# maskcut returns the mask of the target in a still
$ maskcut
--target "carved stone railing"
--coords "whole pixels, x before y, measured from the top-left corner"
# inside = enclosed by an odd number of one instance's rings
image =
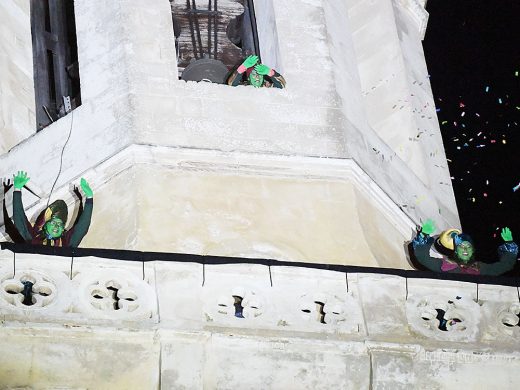
[[[322,333],[351,338],[391,338],[398,336],[411,343],[419,343],[426,339],[440,343],[457,341],[471,344],[473,348],[484,342],[506,343],[520,340],[520,297],[518,293],[519,279],[432,274],[424,272],[317,264],[282,262],[271,260],[105,250],[33,247],[4,243],[1,254],[0,273],[0,309],[4,319],[42,322],[109,323],[113,321],[141,322],[150,326],[162,322],[164,326],[181,329],[234,328],[250,331],[262,329],[284,333],[291,332]],[[41,253],[25,253],[36,250]]]
[[[0,253],[0,334],[3,348],[10,353],[0,356],[0,384],[10,387],[65,385],[71,388],[146,388],[337,388],[398,388],[404,384],[411,388],[448,388],[462,378],[471,388],[492,383],[499,388],[506,388],[515,381],[520,360],[517,348],[520,337],[520,308],[517,279],[432,274],[415,271],[283,262],[272,260],[104,250],[31,247],[3,243]],[[33,372],[50,372],[49,376],[34,376]],[[486,376],[490,370],[499,370],[495,377]]]

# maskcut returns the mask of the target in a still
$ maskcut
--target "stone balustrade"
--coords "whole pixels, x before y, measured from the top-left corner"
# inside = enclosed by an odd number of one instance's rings
[[[504,376],[497,381],[507,387],[512,379],[512,368],[520,366],[517,348],[520,337],[520,306],[518,287],[498,284],[515,284],[516,279],[496,278],[497,284],[490,284],[491,279],[444,280],[424,277],[425,273],[384,269],[362,269],[337,266],[333,269],[319,269],[320,265],[280,263],[273,261],[225,258],[177,255],[182,261],[152,260],[154,254],[143,253],[144,262],[87,256],[85,250],[75,258],[42,254],[14,253],[3,249],[0,253],[0,320],[11,354],[0,358],[1,363],[14,354],[20,360],[36,357],[37,352],[58,347],[62,352],[39,366],[76,358],[81,349],[76,342],[88,336],[92,343],[92,359],[108,359],[102,349],[118,342],[118,360],[135,362],[125,380],[130,377],[146,388],[158,380],[167,388],[235,388],[245,381],[253,389],[270,375],[271,388],[329,388],[343,383],[343,388],[366,388],[369,382],[392,386],[403,381],[411,386],[420,386],[427,379],[446,389],[449,377],[437,377],[436,361],[447,363],[459,375],[470,366],[478,372],[500,363]],[[277,378],[276,369],[280,364],[285,373],[315,370],[311,378],[305,375],[289,379]],[[123,386],[112,372],[101,371],[101,378],[115,386]],[[248,379],[240,376],[240,364],[259,366],[259,373],[248,370]],[[40,338],[45,332],[63,336],[49,343]],[[137,345],[147,350],[143,361],[132,353]],[[339,364],[343,371],[332,375],[325,369]],[[25,369],[18,367],[15,377],[27,376]],[[96,372],[101,368],[89,360],[87,366]],[[482,380],[482,374],[472,374],[472,381]],[[153,370],[143,376],[142,371]]]

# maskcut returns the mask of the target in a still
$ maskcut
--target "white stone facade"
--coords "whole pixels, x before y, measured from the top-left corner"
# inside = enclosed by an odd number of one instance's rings
[[[420,220],[433,217],[441,228],[459,224],[421,44],[427,20],[425,0],[255,0],[262,57],[286,77],[287,89],[261,89],[179,81],[169,0],[75,0],[75,7],[82,106],[35,134],[29,0],[4,0],[0,5],[0,178],[24,169],[31,178],[29,186],[39,197],[22,192],[27,215],[32,221],[46,204],[55,178],[57,183],[51,197],[65,199],[71,210],[77,207],[70,188],[85,176],[94,190],[94,216],[82,247],[258,258],[305,262],[410,269],[405,247]],[[156,261],[141,263],[91,257],[68,258],[0,251],[0,388],[47,389],[200,389],[461,388],[514,388],[520,362],[516,346],[520,338],[518,288],[422,279],[372,273],[343,273],[299,267],[269,267],[257,264],[210,265]],[[24,289],[31,288],[31,306],[25,302]],[[7,194],[7,206],[11,210],[11,193]]]
[[[456,389],[463,383],[470,388],[514,388],[518,383],[516,372],[520,366],[517,346],[520,339],[518,291],[516,287],[479,285],[471,283],[407,278],[393,275],[349,273],[303,268],[240,264],[208,265],[161,261],[143,263],[86,257],[72,258],[23,254],[2,251],[0,266],[0,312],[2,348],[0,374],[1,388],[192,389],[256,389],[405,388]],[[19,289],[23,280],[33,280],[34,305],[23,305]],[[436,309],[445,310],[446,328],[441,331]],[[234,297],[241,297],[241,316],[235,316]]]
[[[178,81],[169,1],[163,0],[152,3],[132,0],[75,2],[82,106],[16,146],[8,153],[0,156],[0,176],[7,177],[21,169],[29,172],[32,187],[44,201],[24,193],[25,206],[43,207],[59,169],[64,142],[72,132],[63,154],[62,168],[53,196],[61,196],[73,203],[67,186],[83,176],[93,182],[96,195],[95,221],[83,246],[107,246],[105,236],[115,248],[232,255],[246,252],[240,245],[223,248],[219,243],[244,231],[221,216],[215,218],[213,233],[216,244],[175,242],[149,240],[148,206],[160,214],[179,195],[176,191],[192,183],[200,193],[223,193],[198,175],[210,169],[217,177],[247,174],[252,192],[265,194],[251,223],[264,215],[273,222],[288,203],[279,202],[280,209],[275,208],[281,185],[287,196],[293,188],[303,194],[326,176],[320,191],[329,211],[324,212],[311,197],[298,214],[289,215],[279,227],[285,232],[310,224],[316,229],[293,233],[292,251],[276,248],[267,253],[250,250],[252,256],[266,255],[296,260],[409,267],[401,245],[412,236],[415,224],[428,217],[436,219],[440,227],[459,224],[420,44],[421,28],[414,19],[413,2],[371,1],[260,1],[257,5],[259,17],[277,28],[261,34],[261,46],[284,75],[288,84],[285,90],[263,89]],[[173,165],[183,159],[191,163],[178,167],[189,173],[172,187],[162,182],[155,193],[145,194],[136,178],[152,177],[141,169],[140,161],[132,161],[133,155],[146,156],[146,166],[167,176]],[[279,247],[268,225],[243,242],[250,247]],[[335,206],[346,202],[354,202],[336,214],[349,225],[345,229],[329,224]],[[177,214],[161,221],[161,231],[178,231]],[[229,212],[230,200],[224,211],[233,221],[250,219],[245,210]],[[194,216],[181,235],[202,230]],[[390,31],[383,31],[385,43],[370,32],[378,26],[391,26]],[[123,159],[131,165],[126,177],[118,176]],[[329,168],[342,166],[343,172],[331,180]],[[388,237],[381,250],[374,243],[382,239],[382,230]],[[362,180],[353,180],[347,171],[361,172]],[[207,202],[197,206],[206,213],[213,213]],[[241,183],[227,187],[239,195]],[[291,168],[290,178],[280,169],[280,165]],[[331,240],[312,240],[321,232]],[[384,193],[379,199],[360,194]],[[340,240],[346,236],[350,255]],[[122,196],[114,197],[116,182]],[[28,0],[18,2],[28,10]],[[23,65],[30,70],[30,57]],[[28,130],[25,124],[14,132]],[[310,167],[296,172],[296,166]],[[165,156],[156,161],[150,156]]]

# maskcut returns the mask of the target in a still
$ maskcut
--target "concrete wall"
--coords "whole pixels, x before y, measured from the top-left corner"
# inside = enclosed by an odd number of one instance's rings
[[[38,255],[17,254],[15,267],[12,253],[3,250],[0,254],[0,349],[0,386],[25,388],[168,389],[236,388],[307,389],[429,388],[433,389],[484,388],[514,389],[518,386],[517,372],[520,362],[517,346],[520,339],[518,292],[516,288],[492,285],[480,286],[471,283],[423,279],[413,280],[391,275],[357,274],[297,268],[239,264],[202,266],[196,263],[152,262],[144,264],[89,257],[73,259]],[[22,304],[21,281],[33,281],[34,306]],[[446,331],[440,330],[436,309],[444,310],[448,323]],[[242,297],[243,318],[235,317],[234,296]],[[113,305],[118,299],[118,311]]]
[[[33,76],[32,46],[29,4],[29,0],[5,0],[0,3],[0,155],[5,153],[23,140],[36,132],[34,87]]]

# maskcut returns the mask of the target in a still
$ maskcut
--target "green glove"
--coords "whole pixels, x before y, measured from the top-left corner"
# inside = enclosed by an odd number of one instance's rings
[[[421,232],[426,235],[430,235],[432,233],[436,230],[435,223],[432,219],[427,219],[423,224],[421,228]]]
[[[82,189],[88,199],[93,197],[93,192],[88,183],[84,178],[81,178],[80,184]]]
[[[27,183],[30,179],[31,178],[27,177],[27,173],[22,171],[20,171],[15,175],[13,175],[14,177],[13,181],[15,189],[22,189]]]
[[[250,55],[250,56],[246,58],[242,64],[247,69],[257,64],[258,60],[258,56],[254,55]]]
[[[255,68],[256,72],[261,75],[267,75],[270,73],[271,69],[267,66],[262,64],[259,64],[255,66]]]
[[[511,241],[513,241],[512,233],[508,227],[506,227],[502,229],[501,234],[502,239],[506,242]]]

